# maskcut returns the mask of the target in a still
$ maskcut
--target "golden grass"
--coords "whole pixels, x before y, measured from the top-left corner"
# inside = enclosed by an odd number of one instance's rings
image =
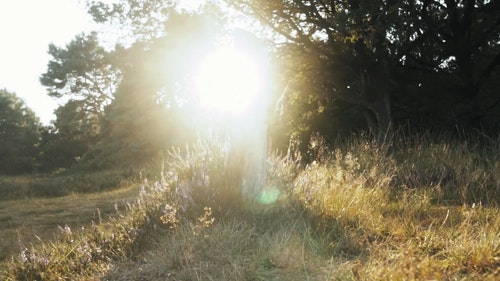
[[[88,245],[91,264],[82,271],[81,280],[199,280],[498,280],[500,276],[500,229],[499,188],[496,174],[500,157],[497,144],[484,150],[465,144],[431,143],[423,142],[406,146],[393,146],[390,153],[370,143],[359,140],[335,150],[319,149],[318,161],[305,165],[301,164],[299,153],[289,151],[286,155],[273,154],[268,161],[268,187],[281,194],[276,202],[243,204],[237,187],[239,168],[228,159],[226,152],[207,146],[195,148],[184,157],[176,153],[159,182],[146,182],[137,200],[119,217],[96,227],[94,233],[66,237],[49,252],[50,244],[42,244],[43,257],[66,255],[63,262],[73,264],[72,255],[82,260],[79,251]],[[7,280],[15,280],[12,276],[42,276],[44,264],[24,270],[27,264],[16,260],[11,263],[12,273],[6,271]],[[68,278],[71,266],[51,264],[50,278]],[[13,212],[3,215],[2,221],[12,221]],[[71,242],[75,236],[83,242]],[[91,213],[82,213],[89,220]]]
[[[172,232],[166,232],[161,236],[147,249],[137,256],[135,261],[128,261],[117,263],[110,270],[99,275],[96,279],[101,280],[315,280],[322,275],[321,268],[317,266],[327,258],[328,241],[316,238],[314,228],[304,214],[297,213],[279,206],[264,211],[254,210],[248,210],[233,214],[228,213],[220,217],[215,217],[214,223],[203,227],[201,232],[198,223],[185,223],[180,225]]]
[[[58,225],[63,227],[66,225],[73,229],[77,229],[88,226],[93,222],[99,222],[100,219],[106,219],[110,216],[116,216],[115,204],[121,208],[127,202],[135,199],[139,192],[138,185],[131,184],[128,186],[111,191],[83,194],[73,194],[61,197],[51,198],[32,198],[4,201],[0,201],[0,235],[2,238],[0,244],[0,260],[5,259],[15,254],[19,253],[21,247],[20,243],[27,245],[40,242],[53,240],[58,230]]]

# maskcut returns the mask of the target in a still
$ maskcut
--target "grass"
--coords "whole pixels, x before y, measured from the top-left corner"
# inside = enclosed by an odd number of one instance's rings
[[[23,249],[22,254],[2,263],[1,280],[250,280],[497,280],[500,276],[500,157],[498,140],[480,146],[470,142],[453,142],[442,139],[397,139],[391,146],[382,148],[362,139],[358,138],[335,149],[328,148],[322,141],[320,147],[310,145],[316,161],[306,164],[292,146],[286,154],[272,154],[268,160],[266,191],[278,200],[263,203],[242,200],[240,186],[243,170],[240,159],[224,146],[201,143],[182,153],[173,150],[158,181],[144,181],[139,197],[116,215],[79,231],[61,228],[57,239],[48,242],[44,240]],[[4,216],[3,221],[11,220],[12,214]]]
[[[318,241],[315,236],[315,232],[311,223],[304,214],[291,212],[282,206],[265,211],[259,210],[249,210],[235,214],[226,214],[214,221],[211,225],[199,228],[196,224],[183,224],[170,234],[161,236],[154,244],[150,251],[145,251],[137,262],[118,263],[112,270],[100,277],[104,280],[117,280],[125,277],[129,280],[204,280],[307,280],[314,277],[318,277],[321,273],[317,271],[317,263],[322,261],[327,255],[323,249],[328,247],[327,241]],[[279,217],[279,223],[275,222]]]
[[[90,225],[94,222],[98,222],[102,219],[106,219],[110,216],[116,216],[115,206],[119,208],[123,209],[127,201],[133,200],[137,197],[138,191],[137,185],[130,184],[130,185],[110,191],[84,194],[72,194],[60,197],[50,198],[29,198],[13,200],[0,201],[0,235],[2,238],[0,244],[0,260],[3,260],[19,252],[21,244],[37,244],[40,240],[49,241],[55,238],[59,226],[63,227],[68,226],[73,229],[76,229]]]
[[[138,175],[131,171],[107,170],[109,171],[87,172],[77,172],[62,171],[51,174],[38,174],[15,176],[8,176],[0,175],[0,194],[2,194],[0,201],[9,200],[30,198],[53,197],[58,197],[68,195],[74,193],[92,193],[115,189],[118,186],[123,186],[138,180]]]

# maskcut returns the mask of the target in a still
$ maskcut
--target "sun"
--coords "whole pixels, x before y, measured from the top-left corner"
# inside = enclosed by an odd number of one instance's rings
[[[263,89],[264,72],[260,64],[259,58],[253,57],[250,53],[246,53],[231,46],[222,46],[206,56],[200,63],[194,77],[195,89],[198,102],[205,109],[228,113],[243,113],[251,109],[255,104],[259,102],[259,97],[262,93]]]

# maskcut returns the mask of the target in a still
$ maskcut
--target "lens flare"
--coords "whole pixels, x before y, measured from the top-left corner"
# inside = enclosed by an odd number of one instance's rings
[[[275,203],[279,198],[281,194],[281,193],[278,189],[274,188],[267,188],[269,189],[262,190],[259,194],[257,198],[257,201],[262,204],[266,204],[267,205]]]

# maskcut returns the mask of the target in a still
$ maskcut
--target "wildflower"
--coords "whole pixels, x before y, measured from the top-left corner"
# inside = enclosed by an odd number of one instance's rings
[[[179,221],[177,217],[177,209],[171,205],[167,204],[166,204],[164,209],[163,211],[164,215],[160,217],[161,220],[163,224],[169,224],[170,226],[170,228],[174,228],[178,225]]]
[[[79,254],[80,258],[80,263],[85,265],[91,262],[92,260],[92,252],[88,244],[84,244],[84,245],[77,248],[77,253]]]
[[[26,254],[27,250],[27,248],[23,247],[23,249],[22,249],[20,254],[21,260],[23,263],[27,263],[28,262],[28,258]]]
[[[64,228],[60,226],[58,226],[59,231],[65,236],[71,236],[72,234],[71,228],[67,225],[66,224]]]

